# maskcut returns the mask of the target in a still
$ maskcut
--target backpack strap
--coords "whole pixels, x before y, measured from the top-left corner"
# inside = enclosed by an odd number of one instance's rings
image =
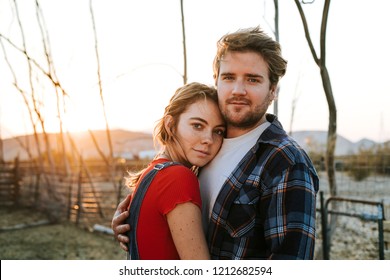
[[[139,255],[137,243],[137,239],[136,235],[139,216],[142,203],[146,193],[152,181],[157,173],[161,170],[170,166],[177,165],[181,164],[177,162],[173,162],[169,161],[169,162],[160,163],[155,165],[153,169],[147,173],[139,184],[136,191],[131,200],[129,211],[130,214],[126,221],[130,226],[130,231],[126,233],[129,238],[130,242],[128,246],[128,250],[127,259],[132,260],[139,260]]]

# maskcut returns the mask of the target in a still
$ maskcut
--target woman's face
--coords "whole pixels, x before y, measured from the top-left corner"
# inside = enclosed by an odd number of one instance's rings
[[[221,147],[226,128],[225,129],[225,124],[217,104],[211,100],[201,99],[188,107],[180,116],[175,130],[173,131],[179,143],[175,142],[174,146],[177,153],[191,165],[202,167],[212,160],[216,155]]]

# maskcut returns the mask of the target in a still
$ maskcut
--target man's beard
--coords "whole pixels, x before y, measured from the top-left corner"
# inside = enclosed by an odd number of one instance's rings
[[[251,128],[257,125],[263,117],[266,112],[267,111],[261,110],[262,105],[255,107],[255,111],[248,112],[246,115],[237,120],[232,116],[236,114],[237,113],[231,112],[224,112],[224,117],[228,125],[234,127],[242,129],[246,129]]]
[[[245,129],[252,128],[258,125],[260,125],[259,124],[266,113],[270,104],[271,104],[272,100],[270,94],[269,94],[262,104],[261,104],[257,106],[252,110],[248,112],[244,115],[239,118],[235,118],[235,115],[240,113],[239,112],[235,112],[232,110],[222,110],[223,117],[225,118],[227,125],[233,127],[245,130]]]

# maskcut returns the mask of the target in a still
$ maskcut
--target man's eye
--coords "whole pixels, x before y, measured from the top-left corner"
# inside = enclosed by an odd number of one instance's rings
[[[233,80],[233,77],[231,76],[223,76],[223,80]]]
[[[260,82],[259,79],[255,78],[249,78],[248,81],[252,83],[256,83]]]

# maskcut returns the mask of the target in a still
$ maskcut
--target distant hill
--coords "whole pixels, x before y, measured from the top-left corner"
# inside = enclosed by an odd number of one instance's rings
[[[320,151],[326,151],[327,135],[327,131],[297,131],[293,132],[291,136],[301,145],[301,147],[307,151],[313,150]],[[358,153],[359,149],[367,149],[373,147],[378,144],[378,143],[369,139],[363,139],[357,142],[353,142],[349,140],[342,136],[338,135],[336,145],[335,155],[346,155]]]
[[[127,130],[112,130],[110,134],[111,136],[113,148],[115,156],[121,157],[132,158],[134,155],[138,156],[141,151],[147,151],[154,150],[152,135],[147,133],[126,131]],[[27,135],[3,140],[4,158],[7,161],[13,160],[17,155],[22,160],[28,159],[28,154],[22,147],[22,145],[29,146],[34,157],[38,154],[35,145],[34,135]],[[99,156],[89,132],[80,132],[76,133],[71,133],[72,138],[76,146],[78,151],[82,154],[84,158],[98,158]],[[109,148],[106,133],[104,130],[93,131],[93,133],[97,142],[105,154],[108,155]],[[52,133],[48,135],[52,150],[59,150],[58,134]],[[69,141],[65,141],[68,151],[71,146]],[[43,135],[39,133],[40,142],[43,143]]]
[[[113,146],[115,156],[129,158],[136,156],[152,156],[154,147],[152,135],[147,133],[127,131],[125,130],[112,130],[111,135]],[[297,131],[292,133],[292,137],[307,151],[313,150],[318,151],[325,151],[326,147],[327,131]],[[35,142],[33,135],[28,135],[3,140],[4,152],[5,161],[13,160],[18,154],[21,160],[28,159],[26,151],[21,147],[21,143],[26,146],[34,147]],[[374,146],[378,143],[368,139],[363,139],[357,142],[353,142],[339,135],[337,139],[336,148],[336,155],[345,155],[357,153],[360,148],[369,148]],[[95,147],[88,131],[79,133],[71,133],[73,139],[76,144],[77,148],[85,158],[95,158],[99,157]],[[109,151],[106,132],[102,131],[93,131],[94,135],[106,155]],[[59,150],[58,138],[58,134],[48,134],[53,150]],[[36,149],[30,148],[34,156],[38,155]],[[70,147],[69,142],[66,142],[67,147]],[[38,136],[42,139],[42,135]]]

